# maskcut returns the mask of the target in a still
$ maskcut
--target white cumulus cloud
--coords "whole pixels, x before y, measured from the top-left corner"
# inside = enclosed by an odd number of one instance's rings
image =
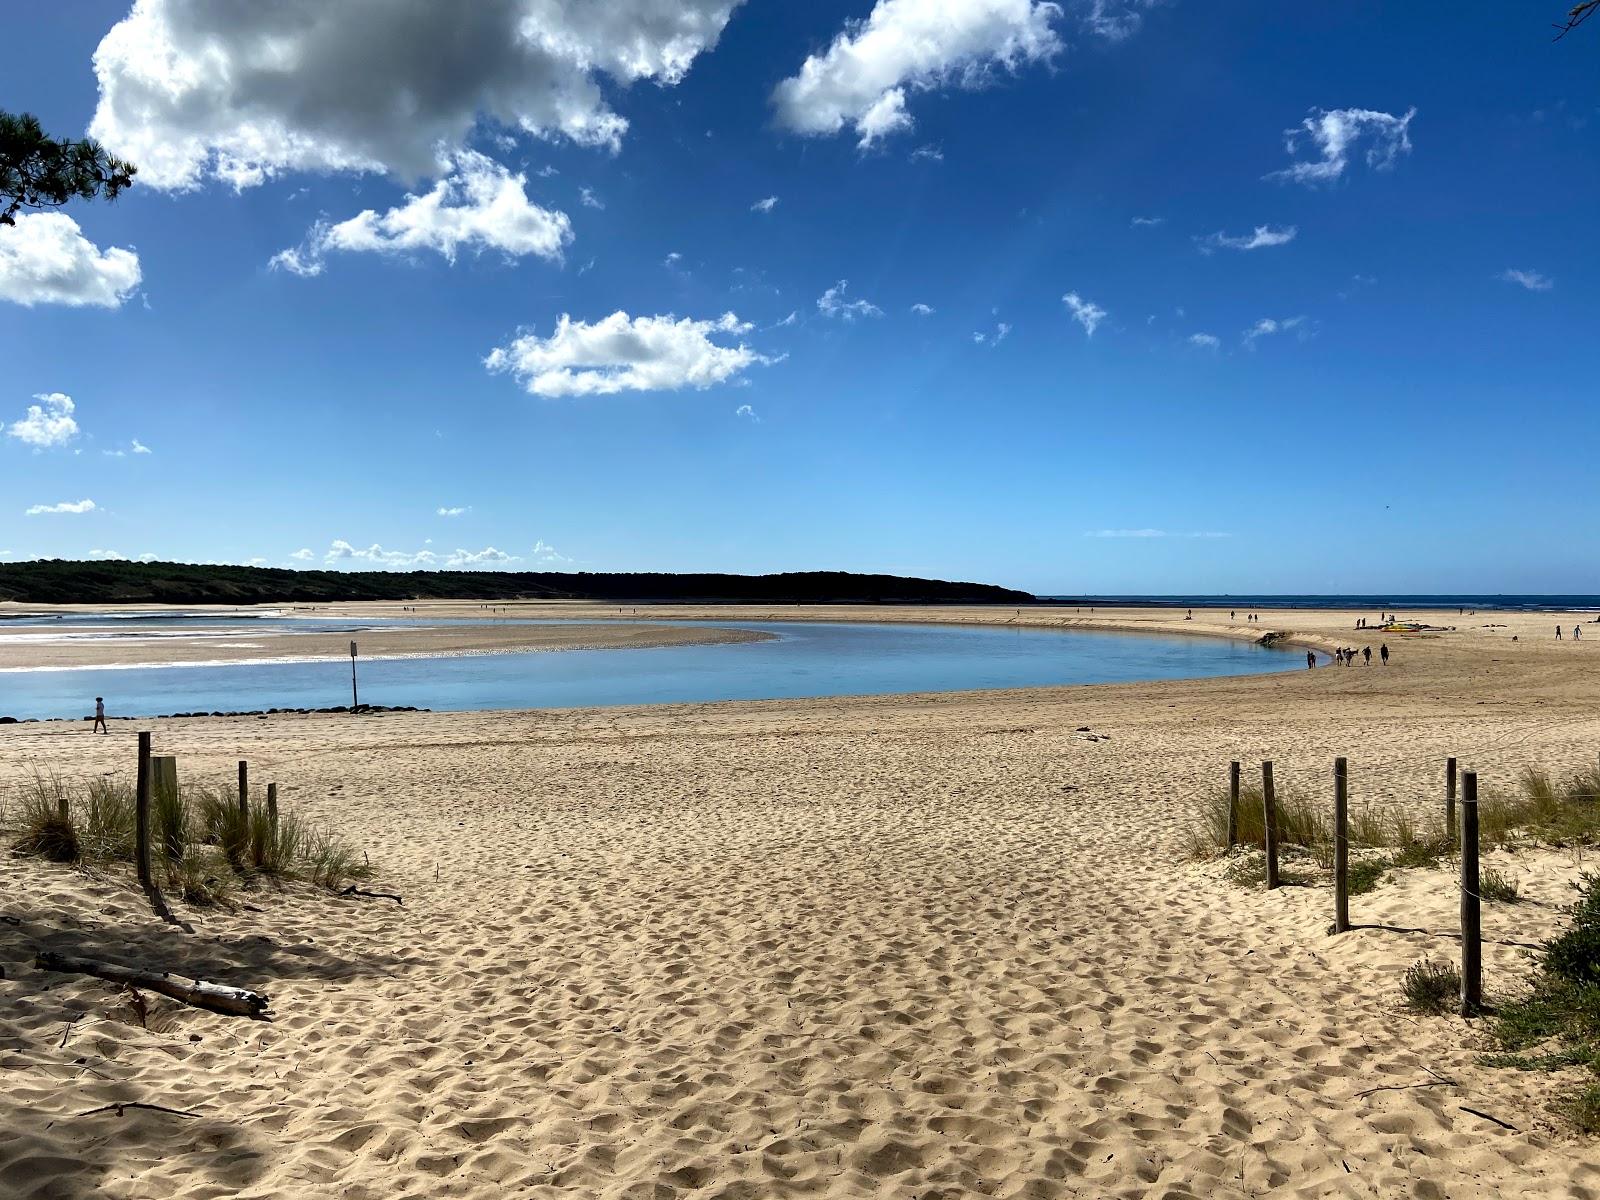
[[[303,562],[312,560],[315,556],[313,551],[307,547],[293,552],[288,556],[290,559]]]
[[[1550,291],[1554,286],[1554,281],[1549,277],[1537,271],[1509,268],[1498,276],[1501,280],[1519,285],[1530,291]]]
[[[1207,333],[1196,333],[1189,336],[1187,340],[1190,345],[1214,350],[1220,348],[1221,340],[1217,336]]]
[[[25,416],[5,428],[6,435],[38,449],[63,446],[77,436],[79,427],[74,417],[75,405],[70,397],[60,392],[36,394],[33,398],[41,403],[28,406]]]
[[[51,505],[37,504],[30,507],[25,511],[25,515],[31,516],[49,514],[82,514],[95,511],[96,505],[92,499],[85,499],[77,502],[63,502]]]
[[[344,564],[366,569],[455,569],[499,565],[518,561],[517,557],[490,546],[478,551],[458,549],[444,554],[426,549],[413,552],[387,550],[376,543],[362,549],[343,539],[334,539],[324,557],[325,565],[334,566]],[[311,556],[308,550],[290,556],[298,559]]]
[[[403,254],[433,250],[452,263],[460,249],[497,250],[511,257],[533,255],[558,261],[574,234],[567,214],[534,204],[525,191],[526,178],[474,151],[462,151],[439,161],[441,177],[427,193],[407,195],[404,203],[382,214],[370,209],[338,224],[320,223],[312,228],[303,246],[282,251],[271,260],[272,265],[305,276],[321,275],[327,254],[334,251]]]
[[[723,346],[713,338],[746,335],[753,327],[730,312],[714,320],[679,319],[672,315],[632,317],[619,310],[595,323],[576,321],[563,313],[549,338],[526,332],[489,354],[484,363],[491,372],[511,372],[530,393],[549,397],[619,393],[623,391],[670,391],[689,387],[703,389],[738,378],[749,366],[773,362],[741,342]]]
[[[139,259],[133,250],[115,247],[102,251],[83,236],[76,221],[60,212],[43,212],[19,215],[12,226],[0,226],[0,299],[31,307],[38,304],[61,304],[69,306],[119,307],[142,281]]]
[[[1333,110],[1313,109],[1299,126],[1285,131],[1286,150],[1292,155],[1298,154],[1305,143],[1318,154],[1317,158],[1296,162],[1265,177],[1312,185],[1334,181],[1344,173],[1352,151],[1359,142],[1366,142],[1365,162],[1374,169],[1391,169],[1399,156],[1410,152],[1409,126],[1417,111],[1413,106],[1400,116],[1380,111],[1350,108]]]
[[[615,150],[628,125],[607,103],[599,77],[624,85],[646,79],[672,86],[684,77],[697,55],[713,47],[740,0],[478,0],[468,3],[433,3],[426,0],[275,0],[265,3],[200,0],[136,0],[129,14],[106,34],[93,58],[101,96],[89,130],[113,151],[139,164],[141,184],[163,189],[193,188],[209,175],[243,189],[282,171],[392,171],[408,179],[428,176],[437,148],[459,149],[480,123]]]
[[[1013,71],[1027,64],[1051,60],[1063,47],[1052,24],[1063,15],[1061,5],[1040,0],[878,0],[866,19],[847,23],[825,52],[809,56],[796,75],[779,83],[772,96],[781,124],[806,136],[833,134],[850,124],[863,148],[913,124],[906,107],[908,91],[930,91],[952,84],[971,87],[981,85],[997,67]]]
[[[935,312],[934,308],[922,302],[912,304],[910,311],[914,314],[920,316],[927,316],[931,315]]]
[[[1202,253],[1210,253],[1218,248],[1224,248],[1245,251],[1284,245],[1294,240],[1298,231],[1296,225],[1274,228],[1268,225],[1257,225],[1250,234],[1230,235],[1220,231],[1198,240]]]
[[[861,317],[883,317],[882,310],[870,302],[863,299],[849,300],[845,298],[849,285],[847,280],[839,280],[834,286],[827,289],[817,302],[817,308],[825,316],[852,322]]]
[[[1092,337],[1096,329],[1107,315],[1107,311],[1095,304],[1084,299],[1077,292],[1069,292],[1063,296],[1063,301],[1067,306],[1072,316],[1084,329],[1087,336]]]

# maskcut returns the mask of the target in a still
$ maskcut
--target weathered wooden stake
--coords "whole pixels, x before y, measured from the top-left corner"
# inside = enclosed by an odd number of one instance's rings
[[[1460,921],[1462,940],[1462,958],[1460,1012],[1462,1016],[1474,1016],[1480,1011],[1482,994],[1481,930],[1477,784],[1476,772],[1468,771],[1461,774],[1460,833]]]
[[[267,785],[266,800],[269,824],[275,839],[278,825],[278,807],[277,800],[278,784],[274,782]]]
[[[1266,865],[1266,888],[1271,891],[1279,886],[1277,817],[1273,776],[1273,765],[1271,761],[1263,761],[1261,765],[1262,773],[1264,831]]]
[[[1238,818],[1240,799],[1240,785],[1241,763],[1236,760],[1231,762],[1229,776],[1229,804],[1226,828],[1226,848],[1231,851],[1237,844]]]
[[[58,796],[58,801],[57,806],[59,819],[64,823],[69,821],[69,800],[67,796],[63,794]]]
[[[1334,933],[1349,931],[1348,850],[1348,772],[1347,759],[1341,755],[1334,760],[1334,865],[1335,911]]]
[[[1448,837],[1455,839],[1457,832],[1456,804],[1457,786],[1457,759],[1449,756],[1446,767],[1446,832]]]
[[[238,766],[238,804],[241,817],[248,828],[249,806],[248,761],[239,759]]]
[[[150,868],[149,839],[150,824],[149,815],[151,788],[151,733],[139,732],[137,736],[138,751],[135,806],[135,857],[137,881],[147,893],[153,890]]]
[[[152,769],[152,795],[168,794],[176,796],[178,790],[177,759],[173,756],[154,756],[151,761]]]

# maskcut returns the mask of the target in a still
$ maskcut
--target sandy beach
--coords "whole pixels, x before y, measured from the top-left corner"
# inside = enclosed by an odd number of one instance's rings
[[[238,627],[209,629],[203,635],[162,632],[157,634],[135,633],[110,622],[104,625],[77,625],[59,631],[47,625],[9,630],[0,641],[0,669],[78,669],[165,664],[209,664],[263,661],[324,661],[348,658],[350,640],[356,638],[364,658],[411,658],[580,649],[629,649],[698,644],[720,644],[760,640],[770,636],[759,632],[694,626],[646,624],[499,625],[368,628],[357,631],[283,633],[269,628],[253,629],[243,620]],[[473,616],[486,622],[495,619],[481,609],[470,614],[464,606],[449,606],[446,612],[429,612],[434,616]],[[349,615],[414,616],[396,609]],[[35,613],[45,610],[0,604],[0,618],[10,609]],[[62,609],[49,611],[107,613],[115,609]]]
[[[1548,1109],[1572,1077],[1484,1067],[1481,1022],[1411,1015],[1400,1001],[1400,974],[1420,957],[1454,958],[1457,890],[1443,870],[1404,871],[1352,904],[1358,930],[1332,938],[1327,888],[1245,889],[1184,856],[1198,798],[1225,781],[1229,760],[1274,760],[1281,783],[1327,797],[1334,755],[1351,759],[1352,803],[1401,807],[1438,821],[1446,755],[1503,788],[1525,767],[1576,768],[1600,752],[1600,627],[1578,644],[1553,635],[1592,616],[1402,612],[1443,632],[1399,635],[1353,629],[1360,612],[1239,612],[1144,610],[649,608],[652,630],[685,617],[1013,622],[1255,638],[1272,631],[1309,648],[1372,645],[1375,663],[1239,678],[1019,691],[558,711],[186,719],[146,723],[188,778],[226,782],[241,757],[293,807],[345,834],[404,903],[336,897],[301,885],[245,891],[236,910],[185,910],[193,935],[157,922],[132,882],[0,854],[1,1195],[45,1197],[602,1197],[611,1200],[797,1197],[1544,1197],[1600,1194],[1600,1157]],[[270,992],[276,1020],[257,1024],[152,1000],[148,1030],[109,984],[33,970],[37,947],[162,967]],[[1485,907],[1487,992],[1513,993],[1589,860],[1556,851],[1494,856],[1529,902]],[[0,793],[7,805],[37,769],[77,779],[133,770],[133,724],[96,738],[78,721],[0,727]],[[603,620],[615,606],[517,603],[509,614]],[[474,606],[422,605],[423,615],[473,615]],[[398,606],[340,606],[338,613],[379,615]]]

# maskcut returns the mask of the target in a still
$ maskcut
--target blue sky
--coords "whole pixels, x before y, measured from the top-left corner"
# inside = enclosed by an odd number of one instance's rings
[[[168,1],[30,6],[0,45],[0,109],[34,112],[55,133],[93,132],[146,168],[127,195],[0,231],[0,551],[10,558],[105,555],[351,568],[463,565],[593,570],[862,570],[986,580],[1043,592],[1600,591],[1592,453],[1599,439],[1595,197],[1600,186],[1600,26],[1550,41],[1562,4],[1422,6],[892,0],[811,3],[621,0],[609,6],[530,4],[223,6]]]

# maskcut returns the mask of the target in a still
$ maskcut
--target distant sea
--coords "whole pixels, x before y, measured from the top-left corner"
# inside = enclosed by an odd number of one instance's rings
[[[1600,612],[1600,595],[1503,595],[1459,594],[1421,595],[1402,594],[1280,595],[1240,594],[1236,595],[1172,595],[1086,596],[1040,595],[1038,601],[1055,605],[1122,607],[1178,607],[1238,609],[1281,609],[1370,610],[1404,615],[1409,610],[1467,609],[1482,612]]]

